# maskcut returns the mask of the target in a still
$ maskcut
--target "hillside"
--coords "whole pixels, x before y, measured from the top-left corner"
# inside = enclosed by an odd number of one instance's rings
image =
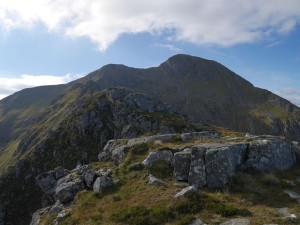
[[[107,65],[83,78],[64,85],[49,86],[25,89],[10,96],[0,101],[0,223],[1,215],[5,215],[7,224],[28,224],[34,211],[39,208],[54,203],[37,187],[35,178],[42,173],[60,166],[72,171],[77,165],[88,164],[97,160],[97,155],[103,151],[103,147],[112,139],[134,138],[146,135],[203,131],[207,130],[222,136],[245,136],[245,133],[233,132],[229,130],[263,134],[281,135],[286,137],[287,141],[300,139],[300,109],[289,102],[275,95],[268,91],[256,88],[250,83],[223,66],[216,62],[186,55],[176,55],[157,67],[146,69],[139,69],[131,68],[121,65]]]
[[[75,82],[79,82],[84,83],[92,80],[101,88],[106,88],[119,86],[126,87],[137,92],[159,97],[164,101],[179,108],[192,119],[200,120],[204,122],[229,128],[233,130],[262,134],[283,135],[292,139],[300,140],[300,126],[299,124],[300,112],[299,108],[282,98],[266,90],[255,88],[252,84],[220,64],[214,61],[186,55],[177,55],[172,57],[157,67],[146,69],[137,69],[128,67],[121,65],[107,65],[98,70]]]

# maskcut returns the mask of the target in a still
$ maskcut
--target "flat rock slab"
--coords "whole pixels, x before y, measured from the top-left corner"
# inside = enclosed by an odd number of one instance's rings
[[[149,181],[148,183],[154,185],[165,185],[166,187],[167,183],[166,182],[157,178],[150,174],[148,177]]]
[[[241,218],[235,218],[237,219],[232,219],[228,221],[222,223],[219,225],[248,225],[250,224],[250,220]]]
[[[198,190],[193,186],[189,186],[183,189],[174,196],[174,198],[181,198],[185,196],[187,194],[191,192],[195,192]]]

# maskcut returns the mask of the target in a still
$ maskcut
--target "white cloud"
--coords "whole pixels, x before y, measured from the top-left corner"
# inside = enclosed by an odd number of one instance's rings
[[[24,1],[16,0],[3,1],[0,4],[0,26],[7,30],[18,28],[31,28],[42,22],[52,32],[62,32],[69,37],[87,37],[97,44],[100,50],[104,50],[122,34],[127,33],[133,34],[147,32],[156,35],[168,33],[170,39],[190,42],[195,44],[206,45],[216,44],[222,46],[228,46],[262,40],[275,35],[286,35],[296,27],[300,20],[300,0],[294,0],[225,0],[153,0],[149,1],[133,0],[49,0],[28,0]]]
[[[170,50],[170,51],[179,52],[183,50],[173,45],[169,44],[162,44],[156,43],[158,44],[153,44],[153,46],[157,47],[166,48]]]
[[[285,98],[292,102],[294,104],[300,107],[300,90],[295,88],[283,88],[279,91],[279,95],[280,95]]]
[[[0,76],[0,99],[4,98],[13,93],[22,89],[32,87],[38,86],[49,85],[61,84],[66,83],[79,78],[83,76],[81,75],[74,75],[68,74],[63,76],[43,75],[22,75],[18,77],[6,77]]]

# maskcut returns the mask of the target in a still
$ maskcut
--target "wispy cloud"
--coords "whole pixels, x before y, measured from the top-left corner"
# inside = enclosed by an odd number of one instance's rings
[[[283,89],[279,90],[279,95],[281,95],[283,97],[287,99],[296,105],[300,107],[300,90],[295,88],[281,88]]]
[[[247,43],[261,40],[278,35],[285,35],[291,32],[300,21],[300,0],[294,0],[242,0],[214,0],[154,0],[150,1],[130,0],[125,1],[121,0],[100,1],[96,0],[29,0],[25,1],[15,0],[0,1],[0,27],[7,30],[18,28],[32,29],[38,24],[44,24],[50,32],[59,32],[71,37],[87,37],[98,45],[99,50],[105,50],[121,35],[125,33],[135,34],[147,32],[153,35],[167,34],[170,30],[175,31],[168,34],[169,38],[201,45],[211,45],[230,46],[241,43]]]
[[[13,93],[22,89],[32,87],[38,86],[49,85],[61,84],[66,83],[79,78],[83,76],[81,74],[77,75],[67,74],[63,76],[43,75],[24,75],[26,74],[15,77],[10,77],[0,76],[0,99],[4,98]]]
[[[165,48],[169,49],[170,51],[179,52],[183,50],[173,45],[169,44],[161,44],[157,43],[152,45],[155,47],[158,47]]]

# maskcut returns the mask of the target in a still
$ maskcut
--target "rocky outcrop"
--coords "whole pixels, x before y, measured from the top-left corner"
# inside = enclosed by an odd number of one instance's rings
[[[143,161],[143,165],[148,168],[150,168],[155,162],[160,161],[164,161],[170,164],[170,165],[174,165],[174,156],[172,152],[168,150],[160,150],[162,151],[154,152],[150,152],[146,159]]]
[[[247,169],[252,170],[258,171],[279,170],[285,170],[290,168],[294,164],[296,160],[295,153],[293,149],[289,143],[284,142],[280,140],[272,140],[264,139],[251,142],[249,145],[246,164]]]
[[[189,176],[190,167],[191,163],[191,150],[189,149],[185,149],[184,151],[178,152],[174,154],[174,177],[179,181],[184,181],[188,180]]]
[[[249,143],[241,143],[242,138],[233,141],[240,141],[239,143],[223,144],[222,143],[193,145],[188,147],[180,151],[174,153],[169,150],[165,150],[154,152],[150,152],[146,159],[142,162],[144,166],[150,168],[155,161],[165,161],[171,165],[174,165],[174,178],[179,181],[184,181],[197,188],[204,187],[204,186],[212,188],[222,188],[229,183],[238,171],[256,171],[260,172],[264,171],[285,170],[291,168],[295,162],[295,155],[292,146],[287,142],[275,137],[271,136],[266,139],[266,137],[257,137]]]
[[[111,160],[115,162],[116,164],[120,164],[125,158],[127,154],[130,147],[143,143],[147,144],[151,144],[155,142],[169,142],[173,140],[185,142],[189,140],[198,139],[196,138],[216,139],[220,137],[216,134],[211,132],[205,131],[199,132],[192,132],[179,134],[175,133],[171,134],[163,134],[150,136],[146,136],[137,138],[125,139],[116,139],[108,141],[103,150],[98,156],[99,162]]]
[[[209,187],[218,188],[223,187],[228,184],[231,178],[235,176],[236,172],[242,165],[244,161],[245,155],[247,148],[247,144],[226,144],[224,145],[214,145],[202,146],[208,148],[205,155],[206,181],[206,185]]]

